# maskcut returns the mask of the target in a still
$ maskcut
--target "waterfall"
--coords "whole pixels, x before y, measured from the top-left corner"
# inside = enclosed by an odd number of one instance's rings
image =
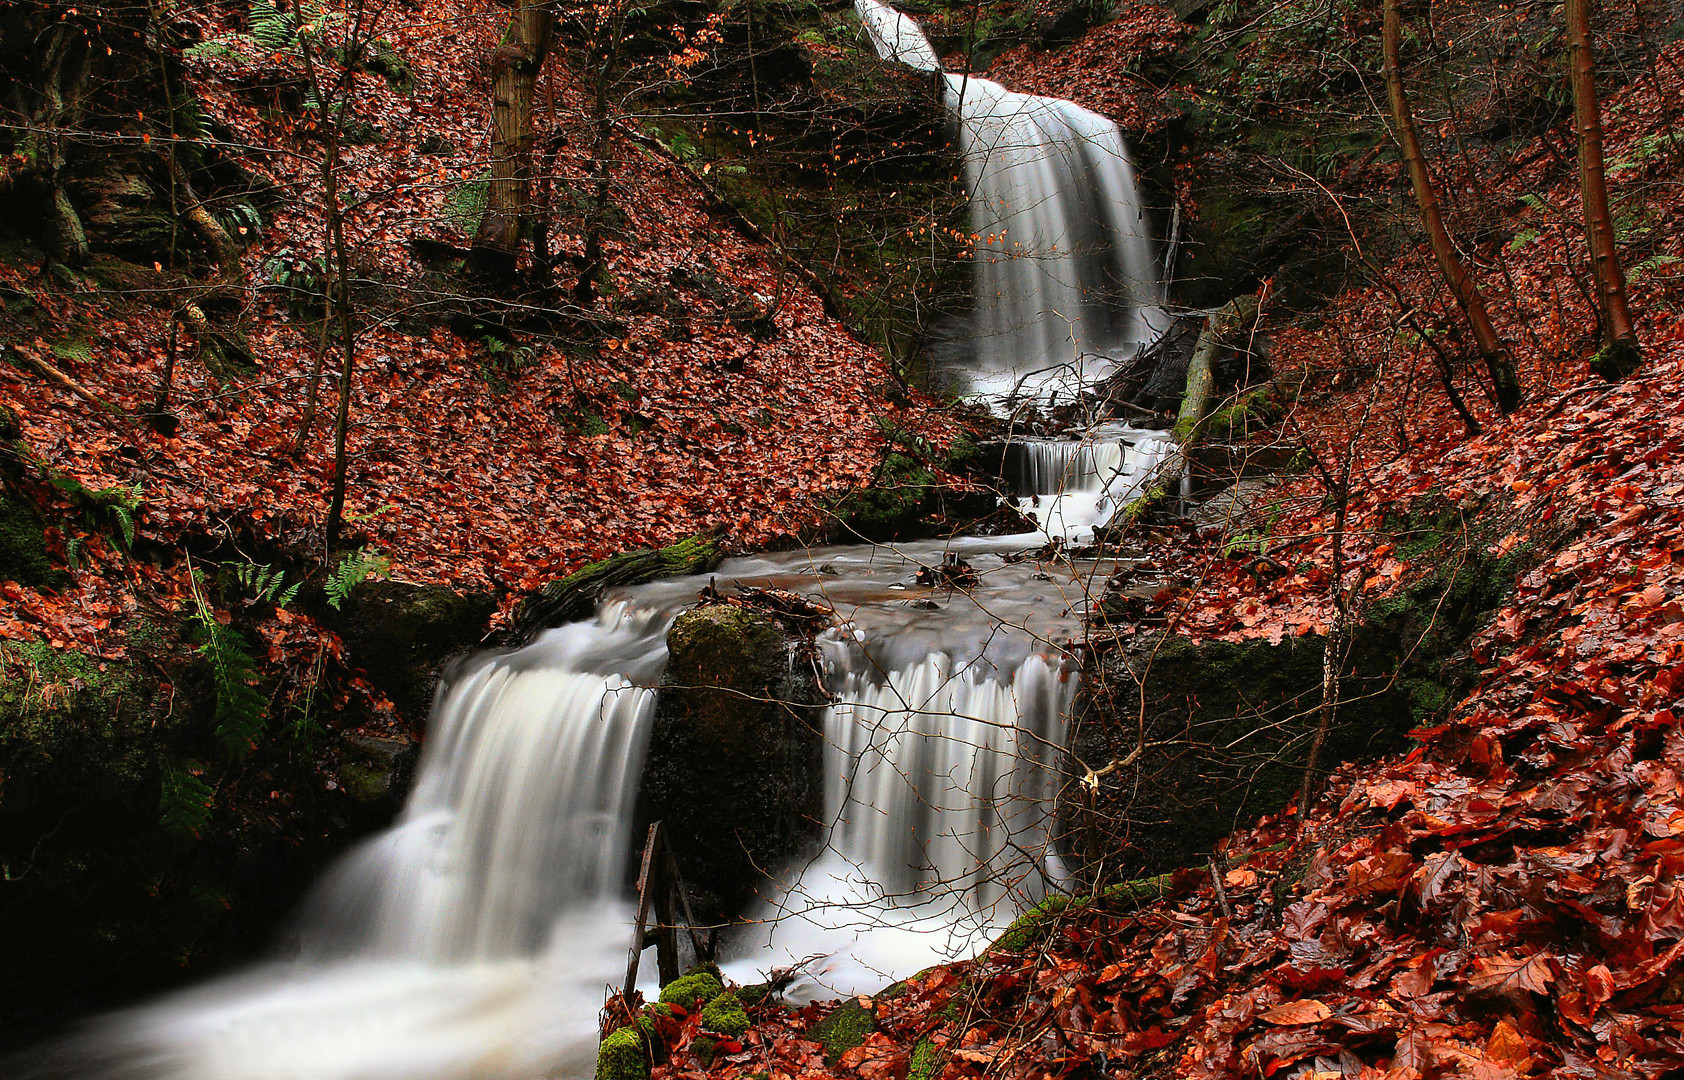
[[[594,619],[550,631],[526,649],[476,658],[453,676],[432,713],[416,785],[397,823],[345,858],[318,886],[298,918],[290,956],[94,1024],[74,1039],[11,1068],[11,1075],[186,1080],[572,1080],[592,1075],[599,1005],[623,971],[631,924],[626,888],[634,806],[671,622],[709,580],[695,577],[637,587],[608,598]],[[1052,807],[1077,675],[1073,648],[1099,564],[1023,560],[1042,535],[838,549],[734,559],[717,570],[718,583],[774,584],[827,600],[848,622],[821,641],[831,705],[824,714],[826,817],[816,850],[777,872],[760,908],[729,943],[728,971],[747,983],[772,967],[809,961],[790,995],[816,998],[871,991],[935,962],[966,955],[1061,881]],[[945,72],[918,24],[874,0],[856,0],[879,54],[938,75],[960,130],[976,232],[979,358],[970,388],[994,396],[1044,396],[1093,378],[1158,331],[1158,288],[1132,170],[1116,125],[1068,102],[1013,93],[993,82]],[[1027,440],[1019,484],[1045,535],[1082,540],[1134,494],[1165,445],[1163,434],[1100,429],[1077,441]],[[952,556],[969,559],[980,579],[961,590],[918,585],[917,571]]]
[[[596,618],[556,629],[519,651],[479,656],[453,674],[435,706],[415,786],[394,826],[349,854],[319,882],[297,919],[290,956],[108,1019],[9,1075],[167,1080],[573,1080],[591,1075],[604,990],[623,976],[631,917],[627,886],[634,806],[672,621],[710,580],[696,577],[641,586],[606,600]],[[1049,586],[1037,564],[1007,559],[1028,537],[765,555],[725,563],[716,579],[793,587],[833,602],[851,621],[820,640],[826,685],[836,700],[824,713],[825,827],[813,853],[778,872],[761,909],[727,945],[727,970],[740,981],[819,955],[788,993],[807,1000],[870,991],[937,961],[966,956],[1064,877],[1054,850],[1052,799],[1075,679],[1069,643],[1080,631],[1080,572],[1069,567]],[[968,592],[916,588],[915,572],[951,552],[970,559],[984,579]]]
[[[957,119],[976,243],[975,265],[977,365],[964,375],[971,392],[994,398],[1071,396],[1111,371],[1115,364],[1155,338],[1166,324],[1150,238],[1134,174],[1121,133],[1112,121],[1068,101],[1013,92],[990,80],[943,70],[933,47],[915,21],[874,0],[855,0],[855,8],[879,56],[939,75],[946,109]]]
[[[1040,530],[1050,538],[1060,538],[1077,543],[1091,542],[1096,528],[1105,525],[1117,511],[1139,496],[1160,461],[1173,448],[1173,437],[1166,431],[1128,429],[1106,424],[1072,439],[1025,438],[1010,444],[1007,480],[1018,490],[1017,506],[1023,513],[1035,515]]]

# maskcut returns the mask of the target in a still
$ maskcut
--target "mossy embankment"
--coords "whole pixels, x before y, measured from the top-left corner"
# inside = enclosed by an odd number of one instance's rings
[[[1095,634],[1100,644],[1088,657],[1072,746],[1077,768],[1059,808],[1070,850],[1095,880],[1118,881],[1203,862],[1220,838],[1264,813],[1280,810],[1298,797],[1322,711],[1326,636],[1318,632],[1232,640],[1197,639],[1172,630],[1144,630],[1112,636]],[[1504,525],[1498,504],[1464,504],[1432,493],[1386,519],[1393,547],[1415,568],[1395,589],[1357,607],[1351,630],[1335,643],[1339,676],[1333,723],[1317,760],[1317,771],[1405,747],[1413,731],[1442,721],[1478,677],[1468,643],[1513,586],[1534,552],[1525,544],[1495,555],[1493,545]],[[1140,614],[1139,603],[1115,592],[1096,606],[1095,628],[1113,627]],[[1244,542],[1267,563],[1267,528],[1247,532]]]

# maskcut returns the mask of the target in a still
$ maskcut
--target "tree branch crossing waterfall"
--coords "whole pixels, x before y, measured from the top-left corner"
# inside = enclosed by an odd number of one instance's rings
[[[1135,177],[1121,133],[1112,121],[1068,101],[1013,92],[990,80],[946,71],[916,21],[875,0],[855,0],[856,10],[879,55],[940,77],[945,108],[956,118],[969,191],[973,233],[977,234],[975,326],[978,356],[975,367],[961,374],[971,392],[997,398],[1070,396],[1108,374],[1116,362],[1156,339],[1167,324],[1155,260]]]
[[[599,1006],[624,972],[633,919],[631,889],[640,793],[664,694],[669,630],[705,587],[778,586],[822,601],[840,621],[818,639],[817,674],[830,698],[816,722],[821,795],[806,847],[783,866],[770,866],[721,944],[725,971],[745,984],[792,965],[799,973],[783,992],[794,1001],[868,992],[941,960],[971,955],[1023,910],[1065,882],[1053,801],[1072,771],[1066,751],[1087,598],[1117,568],[1114,559],[1026,557],[1050,538],[1081,542],[1134,495],[1167,443],[1162,434],[1100,427],[1074,440],[1025,440],[1008,471],[1041,533],[762,555],[727,561],[712,577],[674,579],[605,593],[593,618],[549,630],[526,647],[474,656],[449,671],[432,712],[417,780],[399,820],[349,855],[317,884],[272,962],[92,1023],[74,1037],[12,1064],[9,1075],[204,1080],[566,1080],[593,1074]],[[1121,352],[1151,338],[1162,318],[1133,177],[1116,126],[1069,103],[1015,94],[985,80],[945,73],[917,25],[871,0],[858,0],[859,14],[881,53],[940,75],[962,131],[982,249],[977,317],[983,345],[973,391],[1043,395],[1102,374]],[[957,582],[930,571],[963,565]]]

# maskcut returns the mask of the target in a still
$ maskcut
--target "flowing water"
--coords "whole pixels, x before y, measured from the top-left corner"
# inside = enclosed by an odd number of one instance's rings
[[[1149,232],[1131,161],[1116,123],[1066,100],[1015,93],[988,79],[946,71],[918,23],[876,0],[855,0],[856,10],[879,55],[939,76],[945,106],[956,120],[969,191],[972,232],[977,234],[974,329],[978,356],[973,366],[949,375],[973,394],[998,399],[1071,397],[1160,334],[1166,323]]]
[[[525,649],[476,657],[451,674],[430,719],[416,785],[397,823],[348,856],[318,884],[291,931],[289,957],[90,1024],[76,1037],[16,1067],[23,1075],[198,1080],[563,1080],[592,1075],[598,1007],[623,974],[632,918],[627,890],[634,806],[671,623],[708,581],[691,577],[611,593],[594,619],[551,630]],[[869,991],[937,961],[967,955],[1062,879],[1052,814],[1086,604],[1116,567],[1109,562],[1023,558],[1050,538],[1084,541],[1131,497],[1167,445],[1165,434],[1101,427],[1075,440],[1027,439],[1014,449],[1009,479],[1042,531],[1014,537],[814,550],[731,560],[713,576],[719,583],[774,584],[825,599],[846,622],[819,641],[831,706],[823,714],[826,821],[822,844],[777,874],[763,901],[724,944],[727,973],[746,983],[775,967],[801,964],[789,997],[812,999]],[[1011,93],[988,81],[947,74],[916,24],[869,0],[857,6],[881,53],[941,76],[962,132],[980,232],[1001,238],[977,264],[983,363],[971,385],[984,394],[1085,378],[1152,333],[1159,317],[1147,243],[1127,159],[1113,125],[1069,103]],[[962,590],[918,586],[915,573],[953,554],[971,562],[981,582]]]

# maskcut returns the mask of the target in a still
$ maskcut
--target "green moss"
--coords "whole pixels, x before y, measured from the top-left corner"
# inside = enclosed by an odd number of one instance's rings
[[[753,1006],[763,1001],[769,996],[771,988],[769,983],[762,983],[741,987],[736,990],[735,994],[740,1003],[745,1006]]]
[[[1162,874],[1109,886],[1096,895],[1052,895],[1022,913],[988,948],[1016,952],[1030,948],[1049,936],[1061,918],[1097,904],[1107,908],[1130,908],[1151,902],[1167,895],[1172,875]]]
[[[20,500],[0,494],[0,580],[7,580],[31,587],[54,587],[65,577],[52,563],[47,554],[43,525],[30,508]]]
[[[942,1072],[943,1058],[941,1051],[927,1035],[917,1041],[911,1055],[908,1080],[933,1080]]]
[[[701,1019],[703,1027],[707,1030],[735,1038],[742,1035],[749,1026],[749,1020],[741,1002],[733,993],[726,991],[713,998],[703,1010]]]
[[[642,584],[665,577],[702,574],[712,570],[724,558],[717,539],[710,535],[698,534],[659,549],[639,549],[620,553],[590,564],[545,587],[525,602],[516,614],[514,637],[523,641],[541,629],[590,617],[602,592],[608,588]]]
[[[890,540],[918,518],[935,488],[935,475],[920,462],[905,454],[892,452],[886,455],[871,485],[851,492],[835,503],[832,510],[839,523],[839,530],[845,539]]]
[[[647,1080],[650,1074],[650,1060],[644,1035],[634,1026],[619,1029],[603,1039],[599,1046],[595,1076],[597,1080]]]
[[[826,1063],[834,1067],[844,1053],[861,1045],[875,1029],[874,1011],[861,1005],[858,999],[847,999],[809,1031],[809,1037],[822,1045]]]
[[[1206,418],[1202,438],[1207,441],[1231,442],[1243,439],[1256,426],[1267,422],[1279,413],[1279,404],[1271,387],[1263,385],[1242,394],[1232,403],[1212,413]]]
[[[719,978],[711,973],[703,971],[680,977],[662,988],[659,1001],[664,1004],[675,1004],[692,1013],[704,1003],[721,994],[725,988]]]

